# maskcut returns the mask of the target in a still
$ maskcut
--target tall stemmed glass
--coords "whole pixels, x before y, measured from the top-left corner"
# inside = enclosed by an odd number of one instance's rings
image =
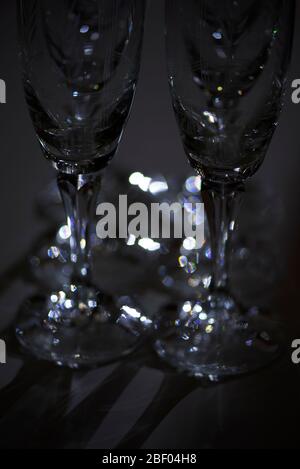
[[[253,311],[246,313],[230,291],[228,268],[230,253],[230,241],[236,225],[236,212],[246,179],[252,176],[262,163],[277,125],[282,103],[283,92],[292,43],[294,7],[294,0],[170,0],[166,1],[167,28],[167,48],[169,79],[174,108],[187,156],[192,165],[203,178],[203,196],[209,222],[214,263],[213,278],[207,294],[199,293],[198,298],[185,301],[178,310],[171,308],[163,317],[155,347],[161,357],[171,364],[196,376],[217,379],[253,370],[278,356],[280,350],[275,327]]]
[[[96,212],[96,201],[101,179],[101,173],[117,150],[130,110],[136,87],[140,63],[146,0],[19,0],[19,23],[25,92],[30,112],[37,135],[45,155],[58,171],[58,183],[64,204],[70,233],[71,261],[73,268],[72,280],[57,291],[27,301],[23,307],[16,328],[18,338],[22,345],[38,357],[73,367],[96,365],[116,359],[132,351],[138,343],[140,329],[136,322],[141,313],[128,297],[118,302],[99,291],[93,284],[90,271],[89,246],[91,222]]]

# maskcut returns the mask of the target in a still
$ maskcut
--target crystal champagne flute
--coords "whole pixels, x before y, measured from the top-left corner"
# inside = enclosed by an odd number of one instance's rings
[[[17,321],[16,331],[18,339],[25,348],[37,357],[75,368],[102,364],[119,358],[134,350],[140,339],[140,324],[135,324],[142,314],[130,298],[114,299],[100,291],[93,283],[90,265],[90,230],[96,211],[96,201],[101,182],[102,171],[117,151],[130,111],[136,88],[140,64],[146,0],[18,0],[18,11],[21,51],[26,99],[37,136],[46,157],[58,171],[57,178],[66,213],[70,236],[70,262],[72,266],[71,279],[57,290],[30,299],[23,306]]]
[[[231,292],[228,268],[231,252],[231,240],[236,224],[236,214],[244,188],[245,181],[255,173],[263,162],[278,122],[292,45],[294,9],[294,0],[166,0],[167,53],[170,88],[174,107],[186,154],[191,164],[203,179],[202,190],[210,231],[213,262],[213,274],[208,292],[199,291],[198,298],[188,298],[177,308],[171,307],[162,317],[155,347],[160,356],[172,365],[193,375],[214,380],[254,370],[268,363],[279,355],[281,350],[278,332],[274,324],[259,314],[255,314],[256,308],[246,311]]]

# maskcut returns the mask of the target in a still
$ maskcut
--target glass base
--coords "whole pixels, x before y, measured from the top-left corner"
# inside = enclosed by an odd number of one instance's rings
[[[111,297],[100,294],[95,295],[95,291],[91,288],[85,289],[79,295],[76,301],[68,299],[72,296],[65,292],[52,293],[49,297],[34,297],[26,301],[22,307],[16,324],[16,336],[22,347],[37,358],[53,362],[58,365],[72,368],[93,367],[106,364],[123,358],[135,350],[139,345],[151,326],[151,321],[147,321],[141,310],[134,302],[133,298],[125,297],[115,300]]]
[[[157,337],[153,346],[160,357],[174,367],[195,377],[216,381],[242,374],[252,372],[269,364],[280,356],[284,349],[280,328],[278,324],[266,318],[254,309],[248,312],[243,312],[241,308],[231,296],[221,292],[209,294],[199,301],[187,301],[180,305],[179,309],[172,305],[166,311],[162,312],[161,322],[156,323]]]

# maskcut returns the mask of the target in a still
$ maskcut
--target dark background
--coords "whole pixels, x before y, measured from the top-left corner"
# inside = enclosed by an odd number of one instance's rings
[[[41,224],[36,220],[34,206],[40,192],[53,177],[53,172],[49,164],[43,157],[37,142],[27,111],[23,95],[18,57],[15,3],[10,0],[0,2],[0,78],[5,80],[7,85],[7,104],[0,106],[0,159],[1,165],[0,188],[0,271],[4,270],[27,251],[32,240],[41,229]],[[287,359],[285,366],[267,371],[265,375],[258,375],[257,380],[245,379],[241,385],[230,385],[216,396],[214,391],[212,396],[204,391],[202,404],[203,434],[215,431],[212,422],[225,431],[219,433],[216,447],[245,446],[266,446],[289,447],[297,444],[297,420],[300,416],[298,400],[300,393],[300,370]],[[148,12],[142,67],[137,94],[130,121],[118,154],[112,165],[130,170],[140,170],[151,174],[180,175],[191,172],[182,148],[171,106],[166,75],[164,39],[164,2],[160,0],[150,0]],[[280,314],[295,338],[300,337],[300,296],[299,292],[300,248],[300,229],[299,222],[300,200],[300,122],[300,106],[291,103],[291,82],[296,78],[300,78],[300,10],[298,6],[294,48],[284,111],[264,165],[254,179],[276,194],[283,208],[283,217],[276,233],[269,243],[280,243],[277,247],[286,269],[281,281],[274,291],[272,306],[275,312]],[[178,437],[170,435],[165,427],[151,442],[158,447],[162,438],[166,447],[182,447],[178,441],[180,436],[182,445],[196,444],[201,435],[196,414],[191,415],[190,428],[198,428],[199,433],[180,433],[178,428],[186,419],[183,409],[176,422]],[[207,411],[211,399],[220,406]],[[187,406],[188,412],[195,407],[191,397]],[[217,410],[223,406],[222,420]]]

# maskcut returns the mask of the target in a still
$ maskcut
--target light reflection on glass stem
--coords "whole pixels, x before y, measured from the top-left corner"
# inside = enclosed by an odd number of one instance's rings
[[[210,286],[212,291],[220,290],[228,292],[229,288],[229,268],[232,246],[232,236],[236,228],[238,210],[243,199],[244,185],[236,185],[214,184],[204,181],[202,193],[209,225],[210,234],[213,265],[212,280]]]
[[[70,231],[70,262],[73,267],[73,273],[71,278],[71,282],[76,285],[87,285],[91,284],[90,262],[90,248],[91,222],[95,214],[97,198],[101,187],[101,173],[78,175],[71,175],[60,172],[57,179],[59,188],[65,209],[67,219],[67,223]]]

